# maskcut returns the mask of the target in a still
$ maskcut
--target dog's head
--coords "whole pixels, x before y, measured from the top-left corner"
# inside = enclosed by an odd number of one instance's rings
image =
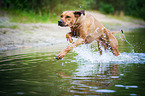
[[[61,15],[60,17],[62,18],[58,21],[58,25],[62,27],[71,26],[74,24],[75,19],[81,17],[79,16],[85,15],[85,11],[83,10],[79,11],[64,11]]]

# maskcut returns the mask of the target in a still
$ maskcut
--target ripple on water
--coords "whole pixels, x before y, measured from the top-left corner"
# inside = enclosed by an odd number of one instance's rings
[[[139,87],[134,85],[130,86],[119,85],[115,85],[115,87],[124,87],[126,89],[133,88],[137,88]]]
[[[106,89],[99,89],[101,90],[96,90],[96,92],[105,93],[113,93],[117,91]]]

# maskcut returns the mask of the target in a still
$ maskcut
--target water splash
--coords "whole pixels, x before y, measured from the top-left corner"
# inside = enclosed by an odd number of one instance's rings
[[[145,63],[145,53],[128,53],[124,52],[119,54],[121,55],[117,56],[114,56],[111,51],[107,50],[108,51],[104,50],[103,51],[103,55],[100,56],[99,52],[94,52],[93,49],[91,49],[90,45],[81,45],[81,46],[74,48],[73,51],[78,54],[75,58],[80,62],[86,62],[102,64],[102,63],[105,64],[103,63],[116,64],[121,64],[136,63],[141,63],[141,64]]]
[[[123,41],[125,41],[131,46],[132,50],[133,48],[132,53],[134,53],[134,48],[131,43],[127,40],[125,35],[123,34],[123,30],[121,30],[121,31],[120,39]],[[121,36],[121,34],[124,38],[124,40]]]

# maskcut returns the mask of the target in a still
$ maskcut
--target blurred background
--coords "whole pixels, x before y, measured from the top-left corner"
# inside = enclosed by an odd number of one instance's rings
[[[57,17],[62,11],[69,10],[95,10],[99,11],[104,14],[111,14],[116,16],[120,16],[122,19],[124,15],[127,15],[143,19],[144,21],[145,19],[145,0],[0,0],[0,15],[9,15],[15,22],[19,21],[17,22],[48,22],[48,21],[53,23],[55,22]]]
[[[144,96],[145,92],[145,75],[145,39],[145,0],[0,0],[0,77],[1,75],[0,84],[0,96],[16,96],[20,95],[25,96],[68,96],[79,95],[86,96],[84,95],[111,96],[133,96]],[[111,31],[118,31],[122,29],[124,31],[123,35],[121,32],[114,34],[118,41],[119,47],[120,56],[114,57],[111,51],[104,51],[102,56],[100,56],[98,51],[96,41],[89,45],[85,45],[75,48],[65,56],[63,60],[59,60],[59,61],[55,59],[56,55],[69,45],[65,37],[67,32],[71,30],[67,27],[60,27],[56,24],[60,18],[60,14],[67,10],[84,10],[92,15],[108,29]]]

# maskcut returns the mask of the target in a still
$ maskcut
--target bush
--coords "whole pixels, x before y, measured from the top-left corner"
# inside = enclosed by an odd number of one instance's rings
[[[140,11],[139,17],[143,18],[145,22],[145,6],[144,6],[139,10],[138,8],[138,11]]]
[[[103,12],[101,13],[109,14],[114,12],[114,6],[113,8],[112,4],[106,4],[102,2],[100,2],[100,6],[99,11]]]

